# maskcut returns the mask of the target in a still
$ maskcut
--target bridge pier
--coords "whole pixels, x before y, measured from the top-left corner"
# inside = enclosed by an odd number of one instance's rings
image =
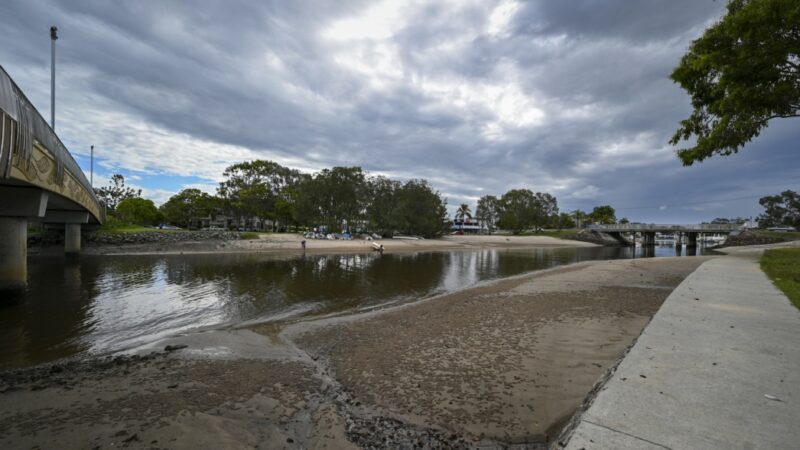
[[[79,254],[81,249],[81,225],[68,223],[69,224],[65,224],[65,253],[68,255],[72,255]]]
[[[48,202],[48,194],[41,189],[11,186],[0,186],[0,196],[3,200],[0,204],[0,290],[25,288],[27,281],[27,228],[29,219],[39,219],[44,217]]]
[[[27,282],[27,219],[23,217],[0,217],[0,262],[0,290],[21,289],[25,287]]]
[[[655,232],[643,232],[643,238],[642,245],[645,246],[655,246]]]
[[[683,233],[679,232],[676,232],[675,235],[675,246],[678,247],[682,247],[683,243]]]
[[[694,232],[688,232],[687,235],[687,247],[696,247],[697,245],[697,239],[698,233]]]

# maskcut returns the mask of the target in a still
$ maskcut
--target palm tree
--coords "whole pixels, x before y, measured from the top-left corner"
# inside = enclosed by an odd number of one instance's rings
[[[470,208],[467,204],[461,204],[457,210],[455,216],[456,220],[461,220],[461,229],[463,233],[465,217],[466,218],[472,219]]]

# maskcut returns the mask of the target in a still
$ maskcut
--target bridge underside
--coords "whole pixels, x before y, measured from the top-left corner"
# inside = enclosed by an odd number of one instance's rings
[[[68,253],[80,251],[80,230],[82,225],[102,223],[105,217],[105,209],[97,199],[89,182],[78,165],[53,131],[5,71],[0,66],[0,289],[25,287],[27,279],[27,230],[29,221],[65,227],[65,249]]]

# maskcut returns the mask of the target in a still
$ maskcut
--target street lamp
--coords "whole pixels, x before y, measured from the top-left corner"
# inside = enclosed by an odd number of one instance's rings
[[[91,145],[90,155],[90,185],[93,189],[93,153],[94,145]]]
[[[50,30],[51,44],[51,127],[54,131],[55,113],[55,43],[58,38],[57,32],[58,30],[56,26],[51,26]]]

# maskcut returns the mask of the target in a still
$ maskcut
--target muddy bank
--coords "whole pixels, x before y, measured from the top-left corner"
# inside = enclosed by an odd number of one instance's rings
[[[633,260],[579,264],[534,275],[528,275],[447,295],[432,300],[361,318],[334,319],[328,326],[322,321],[298,324],[286,333],[311,354],[327,362],[345,391],[349,392],[356,402],[376,408],[381,414],[409,424],[440,427],[478,444],[526,444],[546,442],[557,434],[560,426],[569,418],[595,382],[635,338],[673,288],[705,259],[701,258]]]
[[[589,262],[506,279],[411,304],[368,313],[295,323],[286,327],[275,323],[251,326],[260,335],[247,330],[229,330],[171,339],[187,348],[142,357],[73,363],[0,373],[0,448],[114,448],[502,448],[510,443],[518,448],[543,448],[580,403],[595,382],[624,351],[675,286],[707,258],[660,258]]]

